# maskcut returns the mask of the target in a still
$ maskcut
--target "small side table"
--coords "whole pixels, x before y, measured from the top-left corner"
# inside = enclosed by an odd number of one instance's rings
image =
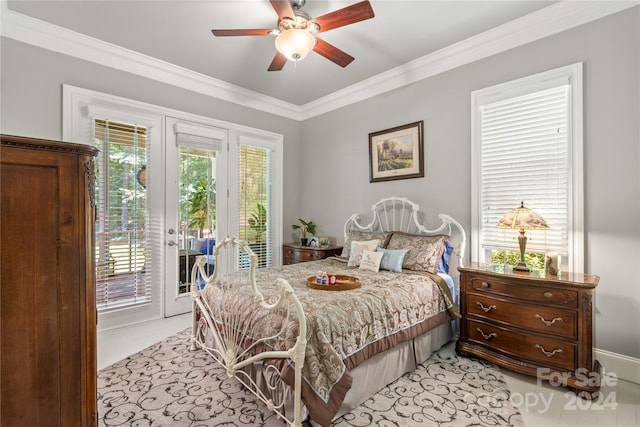
[[[334,245],[318,247],[308,247],[293,243],[287,243],[282,245],[283,255],[283,265],[287,265],[324,259],[333,256],[342,254],[342,246],[334,246]]]

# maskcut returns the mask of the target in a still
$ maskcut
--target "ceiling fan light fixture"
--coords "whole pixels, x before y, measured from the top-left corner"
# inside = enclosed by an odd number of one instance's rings
[[[307,30],[295,28],[291,28],[281,32],[277,37],[275,41],[276,49],[289,60],[298,61],[304,59],[308,54],[315,47],[316,41],[315,37]]]

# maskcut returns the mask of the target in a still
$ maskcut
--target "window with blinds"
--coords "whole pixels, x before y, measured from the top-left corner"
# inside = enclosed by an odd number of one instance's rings
[[[255,146],[240,144],[239,149],[239,162],[238,166],[239,176],[239,235],[241,239],[248,241],[253,251],[258,255],[259,267],[267,267],[272,265],[271,245],[272,241],[270,218],[272,170],[272,154],[270,149]],[[245,265],[248,260],[241,260],[241,264]]]
[[[96,298],[98,310],[103,310],[115,307],[148,302],[151,294],[150,281],[145,279],[147,214],[146,192],[147,152],[147,128],[101,119],[93,119],[93,132],[95,144],[101,152],[96,162],[96,223],[95,227],[96,285]]]
[[[582,201],[581,175],[581,169],[574,171],[572,157],[580,154],[581,134],[575,131],[577,125],[575,111],[582,108],[576,104],[574,95],[576,82],[575,67],[560,73],[555,70],[553,76],[544,73],[497,88],[490,88],[474,93],[474,145],[473,156],[475,199],[473,205],[476,224],[473,231],[476,237],[475,261],[491,262],[492,251],[518,251],[517,230],[495,227],[504,214],[522,203],[545,219],[549,226],[549,230],[527,230],[527,253],[540,253],[555,252],[564,258],[564,267],[572,264],[579,248],[574,244],[575,224],[581,224],[581,219],[576,217],[582,211],[574,208],[577,200]]]

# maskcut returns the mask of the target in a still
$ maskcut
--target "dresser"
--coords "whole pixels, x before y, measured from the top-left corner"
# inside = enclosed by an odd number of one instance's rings
[[[283,265],[293,264],[324,259],[333,256],[342,254],[342,246],[334,246],[332,245],[320,247],[311,247],[303,246],[291,243],[283,244],[282,248],[283,252]]]
[[[94,265],[94,160],[97,150],[90,146],[29,138],[0,135],[1,280],[0,291],[0,390],[1,394],[0,425],[8,427],[36,426],[59,427],[88,427],[97,425],[96,406],[96,315]]]
[[[533,376],[569,387],[585,398],[597,398],[600,386],[601,365],[593,358],[595,290],[599,280],[598,276],[561,272],[559,276],[546,275],[541,271],[533,271],[529,273],[515,272],[509,267],[480,264],[472,264],[467,267],[460,267],[460,307],[462,315],[460,337],[456,346],[457,353],[464,356],[476,356],[517,372]]]

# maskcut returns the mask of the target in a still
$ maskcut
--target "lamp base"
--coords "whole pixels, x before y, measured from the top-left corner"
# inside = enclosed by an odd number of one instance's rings
[[[513,268],[514,271],[518,271],[529,272],[531,271],[529,267],[525,264],[527,263],[521,261],[515,266]]]

